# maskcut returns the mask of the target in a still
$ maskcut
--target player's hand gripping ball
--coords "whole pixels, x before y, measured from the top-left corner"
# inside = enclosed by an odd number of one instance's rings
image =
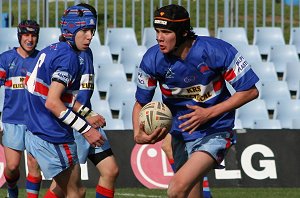
[[[141,110],[139,116],[139,122],[143,124],[145,132],[149,135],[158,127],[163,128],[165,127],[168,132],[171,128],[172,124],[172,114],[170,110],[164,103],[155,101],[152,101],[144,106]]]

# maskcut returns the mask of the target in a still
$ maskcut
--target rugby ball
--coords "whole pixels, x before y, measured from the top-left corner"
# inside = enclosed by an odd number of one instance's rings
[[[165,127],[168,131],[171,129],[172,123],[172,114],[170,110],[164,103],[156,101],[152,101],[144,106],[141,110],[139,116],[139,122],[143,124],[145,132],[149,135],[158,127],[163,128]]]

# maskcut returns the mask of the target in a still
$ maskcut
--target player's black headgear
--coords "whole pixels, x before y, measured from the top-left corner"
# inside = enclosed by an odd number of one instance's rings
[[[185,8],[179,5],[172,4],[160,8],[155,11],[154,14],[154,20],[153,22],[154,28],[159,28],[171,30],[175,32],[176,36],[176,47],[180,46],[186,39],[195,37],[195,33],[192,30],[192,28],[190,24],[190,19],[189,14]],[[186,37],[182,34],[187,33]]]
[[[34,20],[22,20],[19,24],[17,28],[18,34],[18,39],[20,44],[21,40],[21,35],[24,34],[33,34],[37,36],[37,42],[38,42],[40,27],[38,23]]]

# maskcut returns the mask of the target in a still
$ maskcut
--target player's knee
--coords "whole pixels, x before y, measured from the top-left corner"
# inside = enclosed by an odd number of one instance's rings
[[[185,185],[181,182],[177,180],[171,180],[171,181],[168,187],[167,193],[168,197],[173,198],[186,197],[187,193],[187,190]]]
[[[105,171],[101,171],[101,175],[105,178],[109,179],[110,180],[116,180],[117,176],[118,178],[119,173],[119,169],[117,165],[115,164],[116,165],[112,165],[105,169]]]
[[[5,170],[11,174],[15,174],[19,173],[19,164],[13,163],[9,163],[11,164],[6,164]]]

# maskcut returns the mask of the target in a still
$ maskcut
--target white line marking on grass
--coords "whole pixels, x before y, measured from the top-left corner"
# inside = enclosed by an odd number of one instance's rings
[[[127,197],[140,197],[155,198],[162,198],[163,196],[148,195],[140,194],[126,193],[115,193],[115,195]]]

